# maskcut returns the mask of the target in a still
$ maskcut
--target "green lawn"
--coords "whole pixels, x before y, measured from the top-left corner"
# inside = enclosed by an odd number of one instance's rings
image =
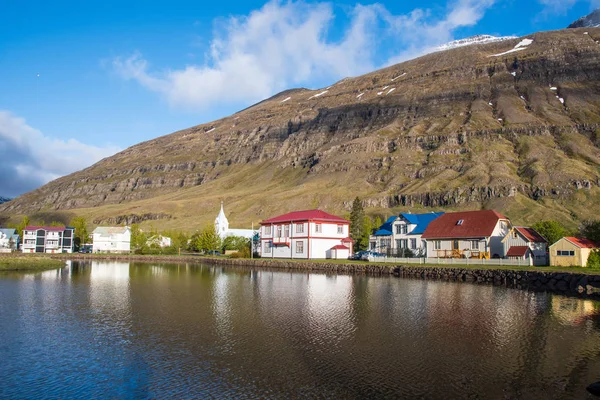
[[[60,268],[64,266],[65,262],[57,259],[53,259],[49,257],[28,257],[20,256],[16,257],[6,256],[2,256],[0,259],[0,271],[42,271]]]

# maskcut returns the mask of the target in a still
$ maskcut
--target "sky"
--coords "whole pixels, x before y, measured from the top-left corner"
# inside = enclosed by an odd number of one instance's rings
[[[15,197],[59,177],[85,168],[134,144],[226,116],[286,89],[298,87],[317,89],[349,76],[356,76],[421,55],[446,42],[478,34],[523,36],[532,32],[561,29],[600,6],[600,0],[461,0],[412,2],[396,0],[374,2],[326,1],[229,1],[213,2],[174,0],[163,2],[105,0],[101,2],[71,1],[3,0],[0,15],[0,196]]]

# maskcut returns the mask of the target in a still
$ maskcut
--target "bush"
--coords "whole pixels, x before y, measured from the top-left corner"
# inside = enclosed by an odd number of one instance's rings
[[[593,250],[590,254],[587,261],[587,267],[594,269],[600,269],[600,250]]]

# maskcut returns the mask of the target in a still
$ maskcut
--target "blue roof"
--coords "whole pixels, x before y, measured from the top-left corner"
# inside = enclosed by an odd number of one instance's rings
[[[418,214],[403,213],[399,215],[412,224],[418,225],[409,234],[422,234],[425,230],[429,224],[431,222],[438,217],[444,214],[444,212],[430,212],[432,213]]]
[[[381,225],[374,235],[377,236],[391,236],[392,234],[392,228],[393,224],[397,218],[396,216],[393,216],[387,219],[385,223]]]

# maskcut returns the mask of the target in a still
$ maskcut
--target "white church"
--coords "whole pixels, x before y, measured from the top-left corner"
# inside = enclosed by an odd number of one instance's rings
[[[223,206],[223,202],[221,202],[221,208],[219,213],[215,220],[215,230],[219,235],[221,239],[223,239],[229,236],[235,236],[244,237],[248,239],[252,238],[256,232],[251,229],[229,229],[229,223],[225,215]]]

